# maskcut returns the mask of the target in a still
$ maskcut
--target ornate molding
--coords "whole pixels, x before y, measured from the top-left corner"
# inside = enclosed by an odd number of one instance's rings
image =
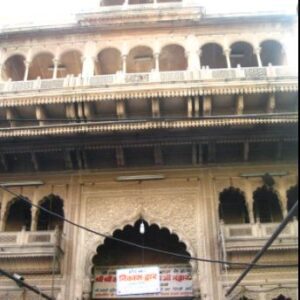
[[[54,104],[65,103],[84,102],[112,100],[137,99],[168,97],[219,95],[235,95],[261,93],[290,92],[298,92],[298,83],[293,80],[288,82],[249,83],[245,82],[233,83],[223,82],[219,83],[202,83],[204,82],[185,84],[180,83],[172,84],[166,84],[164,88],[159,85],[147,84],[138,86],[134,86],[116,87],[99,88],[95,89],[90,88],[85,91],[79,88],[77,90],[64,89],[60,91],[40,91],[36,91],[17,94],[4,94],[0,95],[0,107],[28,106],[33,105]]]
[[[121,122],[99,123],[95,123],[64,125],[58,125],[34,127],[22,128],[5,128],[0,130],[0,138],[23,137],[35,137],[47,135],[57,136],[78,134],[87,133],[106,133],[120,131],[124,132],[141,131],[163,129],[203,128],[207,128],[231,126],[267,125],[288,124],[298,124],[298,114],[273,118],[267,117],[248,117],[246,118],[240,117],[232,119],[225,119],[221,117],[217,119],[184,120],[174,121],[169,120],[161,121],[131,122]]]

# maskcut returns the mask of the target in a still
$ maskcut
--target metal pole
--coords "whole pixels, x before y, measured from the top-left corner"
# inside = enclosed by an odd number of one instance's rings
[[[15,278],[14,276],[0,268],[0,274],[2,274],[7,277],[16,282],[20,287],[24,287],[41,296],[46,299],[51,300],[55,300],[55,298],[53,298],[44,293],[40,291],[36,288],[22,280]]]
[[[236,281],[227,292],[225,296],[229,296],[238,285],[243,279],[250,271],[255,265],[257,261],[261,258],[275,240],[283,230],[291,219],[292,219],[296,212],[298,208],[298,199],[297,201],[290,211],[289,213],[277,228],[275,231],[263,247],[256,255],[250,264],[239,277]]]

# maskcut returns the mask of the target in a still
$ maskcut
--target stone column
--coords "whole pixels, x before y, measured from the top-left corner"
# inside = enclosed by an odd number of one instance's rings
[[[231,68],[231,66],[232,68],[230,59],[231,49],[225,49],[224,52],[224,56],[225,54],[227,64],[227,68]]]
[[[31,226],[30,231],[36,231],[37,229],[37,217],[38,209],[36,207],[32,206],[31,211]]]
[[[56,79],[57,77],[59,62],[59,60],[57,59],[53,59],[53,66],[54,66],[53,70],[53,74],[52,79]]]
[[[82,68],[82,77],[89,77],[94,75],[95,67],[95,61],[96,61],[95,57],[91,56],[87,56],[82,58],[83,65]]]
[[[127,55],[122,55],[122,70],[125,75],[127,72]]]
[[[24,61],[25,69],[24,76],[23,80],[26,81],[28,80],[29,69],[30,67],[31,61],[26,60]]]
[[[159,53],[155,53],[154,55],[155,61],[155,71],[158,72],[160,71],[159,58],[160,54]]]
[[[3,80],[2,72],[3,72],[4,67],[4,63],[1,63],[0,61],[0,82],[4,81]]]
[[[246,183],[245,196],[245,200],[247,205],[249,217],[249,220],[251,224],[255,224],[255,222],[253,206],[254,201],[253,200],[253,192],[251,186],[250,182]]]
[[[257,48],[256,48],[254,52],[257,58],[258,63],[258,67],[262,67],[262,62],[260,54],[261,52],[261,48],[259,47]]]
[[[193,50],[191,50],[186,52],[186,57],[188,61],[188,70],[191,71],[195,71],[200,70],[200,60],[199,51]]]
[[[6,204],[3,200],[1,209],[0,214],[0,232],[3,231],[4,231],[5,224],[4,220],[5,214],[7,207],[8,206],[4,204]]]

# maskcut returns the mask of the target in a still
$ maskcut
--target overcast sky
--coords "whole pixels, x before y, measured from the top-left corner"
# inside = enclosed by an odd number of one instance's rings
[[[6,26],[42,24],[71,22],[75,13],[85,10],[89,10],[98,9],[100,0],[0,0],[0,26]],[[297,0],[252,0],[248,1],[242,0],[198,0],[200,5],[202,5],[206,7],[207,12],[221,13],[224,12],[236,12],[275,11],[287,11],[296,12]]]

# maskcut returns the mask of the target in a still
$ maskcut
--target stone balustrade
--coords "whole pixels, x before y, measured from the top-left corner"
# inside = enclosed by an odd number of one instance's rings
[[[273,65],[268,67],[235,68],[227,69],[210,69],[204,68],[198,71],[181,71],[159,72],[155,71],[147,73],[125,73],[120,72],[112,75],[98,75],[89,77],[75,76],[70,75],[64,78],[56,79],[40,79],[24,81],[12,81],[0,82],[0,94],[30,91],[50,90],[61,89],[72,89],[86,87],[91,87],[103,88],[124,85],[137,85],[161,83],[167,84],[185,82],[198,82],[205,85],[205,82],[222,82],[225,86],[227,81],[239,81],[244,80],[252,81],[285,78],[294,78],[298,77],[298,71],[286,66],[274,67]]]
[[[227,252],[240,251],[256,250],[261,248],[267,240],[273,233],[279,225],[279,223],[256,223],[254,224],[236,224],[232,225],[226,224],[220,224],[220,230],[221,234],[220,235],[223,246]],[[285,248],[290,249],[288,248],[294,249],[298,248],[298,220],[294,219],[293,221],[289,223],[279,236],[273,243],[272,247]]]
[[[0,253],[0,259],[2,255],[7,255],[12,254],[16,252],[22,252],[22,254],[30,254],[34,253],[39,252],[39,249],[44,249],[47,253],[46,249],[49,249],[49,251],[55,247],[59,247],[62,251],[64,247],[64,241],[61,233],[59,230],[47,231],[34,231],[36,232],[22,230],[17,232],[0,232],[0,247],[2,250]]]

